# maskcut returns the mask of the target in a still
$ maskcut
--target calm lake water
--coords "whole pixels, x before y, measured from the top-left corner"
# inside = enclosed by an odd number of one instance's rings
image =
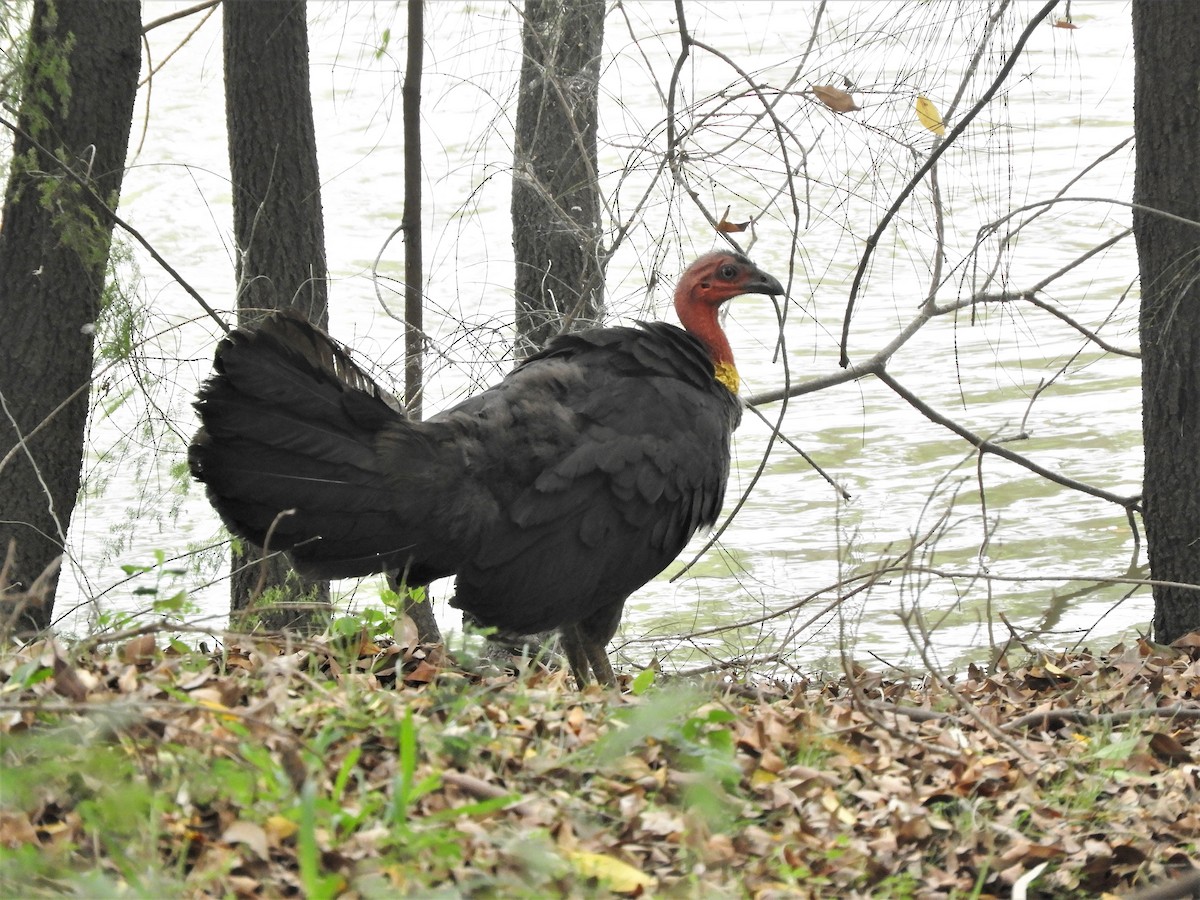
[[[1001,616],[1039,645],[1106,647],[1150,620],[1150,595],[1091,580],[1125,576],[1135,558],[1133,535],[1119,506],[1051,483],[996,456],[978,460],[969,446],[871,378],[813,392],[761,408],[771,427],[748,413],[738,434],[727,509],[745,501],[714,547],[699,538],[671,572],[696,559],[682,577],[655,581],[630,600],[617,656],[627,666],[667,654],[682,669],[740,656],[779,656],[762,673],[835,666],[842,648],[873,665],[929,660],[952,666],[1009,636]],[[757,220],[751,254],[791,286],[781,352],[778,313],[760,297],[733,303],[727,322],[747,395],[836,375],[843,312],[866,239],[936,141],[913,112],[916,95],[927,95],[955,126],[991,82],[1035,7],[1020,3],[976,60],[982,4],[832,3],[819,21],[817,3],[687,4],[688,27],[729,61],[696,47],[682,73],[681,128],[694,128],[686,172],[713,216]],[[1028,290],[1129,225],[1132,144],[1091,165],[1132,135],[1132,58],[1128,4],[1089,4],[1073,30],[1040,24],[997,97],[937,165],[944,219],[939,223],[928,182],[917,188],[880,243],[854,313],[848,352],[861,363],[912,322],[935,280],[941,305],[987,290]],[[74,519],[58,611],[73,631],[100,613],[149,609],[149,598],[186,590],[202,611],[186,621],[219,630],[228,602],[219,525],[199,490],[179,477],[185,444],[196,426],[189,400],[208,369],[219,330],[140,249],[123,273],[146,313],[137,367],[114,367],[99,378],[84,501]],[[509,369],[512,267],[508,202],[519,22],[507,3],[429,3],[424,138],[431,382],[425,409],[436,410]],[[1006,446],[1057,472],[1121,495],[1138,492],[1141,468],[1138,361],[1102,351],[1065,323],[1025,303],[995,303],[936,317],[898,350],[888,370],[940,414],[992,439],[1029,435]],[[311,4],[310,38],[334,333],[368,360],[386,385],[402,380],[401,243],[390,237],[402,213],[401,70],[403,11],[389,4]],[[232,232],[218,14],[201,25],[195,17],[150,32],[153,90],[142,89],[121,213],[219,310],[232,306]],[[695,206],[665,181],[647,193],[664,143],[662,100],[679,45],[672,4],[625,4],[608,18],[602,93],[602,179],[614,215],[623,219],[645,195],[648,203],[608,270],[612,320],[671,315],[669,287],[687,260],[715,245],[712,229]],[[1136,349],[1136,261],[1131,237],[1051,282],[1039,296],[1121,348]],[[810,85],[842,85],[851,80],[861,110],[840,116],[802,92]],[[988,224],[1058,194],[1094,200],[1058,203],[1015,233],[1027,211],[996,233]],[[731,61],[760,86],[786,137],[786,161],[773,128]],[[378,582],[339,583],[349,608],[377,603]],[[784,441],[768,441],[775,425],[851,495],[843,499]],[[454,625],[447,584],[435,586],[440,621]],[[908,551],[918,567],[870,574]],[[978,72],[955,105],[960,79],[974,61]],[[169,561],[132,577],[121,567],[155,564],[158,551]],[[688,639],[679,636],[738,623],[741,627]],[[148,20],[175,7],[148,3]],[[663,280],[648,294],[648,275],[657,267]]]

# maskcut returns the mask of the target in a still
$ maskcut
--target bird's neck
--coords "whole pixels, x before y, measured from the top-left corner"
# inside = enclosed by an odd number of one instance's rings
[[[701,341],[705,346],[714,365],[716,379],[734,394],[738,392],[740,381],[729,342],[718,320],[718,307],[705,303],[688,303],[677,295],[675,305],[678,316],[685,330]]]

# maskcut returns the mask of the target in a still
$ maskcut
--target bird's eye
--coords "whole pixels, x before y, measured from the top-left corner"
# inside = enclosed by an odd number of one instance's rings
[[[736,266],[732,264],[725,264],[720,270],[721,277],[728,280],[734,279],[738,275],[738,270]]]

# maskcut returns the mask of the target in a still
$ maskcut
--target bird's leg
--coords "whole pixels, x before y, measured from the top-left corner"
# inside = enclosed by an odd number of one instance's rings
[[[589,681],[589,662],[591,658],[579,623],[573,623],[562,627],[560,631],[561,643],[578,688],[582,690],[586,687]]]
[[[603,644],[582,639],[583,649],[598,682],[602,685],[609,687],[616,686],[615,675]]]

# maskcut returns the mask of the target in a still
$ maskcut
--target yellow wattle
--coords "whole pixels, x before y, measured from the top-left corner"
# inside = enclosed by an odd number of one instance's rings
[[[740,386],[740,379],[736,368],[732,362],[715,362],[715,376],[716,380],[723,384],[732,393],[737,394]]]

